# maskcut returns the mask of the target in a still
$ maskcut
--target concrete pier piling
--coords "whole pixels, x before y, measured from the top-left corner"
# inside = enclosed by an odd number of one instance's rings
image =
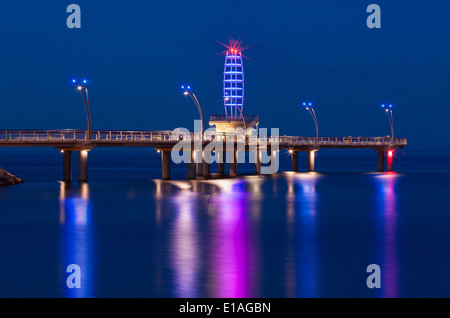
[[[384,161],[385,151],[378,151],[378,172],[384,172],[384,168],[385,164]]]
[[[208,179],[210,176],[210,165],[211,153],[208,151],[203,151],[203,155],[202,170],[202,174],[204,179]]]
[[[196,178],[196,170],[195,157],[195,153],[194,151],[190,151],[190,163],[187,164],[188,170],[187,178],[192,180]]]
[[[68,182],[72,181],[72,151],[65,150],[61,150],[62,154],[63,162],[63,181]]]
[[[292,151],[291,155],[292,163],[292,171],[294,172],[298,172],[298,166],[299,160],[299,156],[297,151]]]
[[[255,173],[256,175],[260,175],[261,173],[261,152],[258,150],[254,152],[255,160],[254,166],[255,168]]]
[[[78,153],[78,181],[81,182],[87,182],[88,180],[88,151],[86,150],[80,150]]]
[[[171,151],[163,150],[165,151],[161,151],[162,157],[162,179],[165,180],[169,180],[170,178],[170,169],[171,155]]]
[[[315,170],[315,151],[313,150],[309,151],[308,152],[308,172],[314,172]]]
[[[202,151],[197,151],[195,152],[196,160],[196,175],[198,176],[202,176],[203,172],[202,165],[203,160],[202,157]]]
[[[232,154],[231,152],[231,154],[232,156],[230,164],[230,177],[236,177],[238,174],[238,152],[235,144]]]
[[[222,177],[225,175],[225,158],[223,151],[219,151],[217,152],[218,166],[218,174],[221,178]]]
[[[393,155],[394,151],[392,150],[388,150],[386,153],[387,160],[386,161],[386,171],[391,172],[393,171]]]

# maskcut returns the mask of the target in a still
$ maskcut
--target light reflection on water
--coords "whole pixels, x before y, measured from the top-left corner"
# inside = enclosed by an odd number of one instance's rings
[[[450,276],[444,273],[450,265],[448,249],[450,216],[446,208],[450,205],[448,156],[442,157],[438,153],[429,172],[429,160],[410,161],[403,174],[336,172],[334,164],[320,163],[323,174],[285,173],[262,177],[254,176],[223,180],[152,182],[148,178],[160,178],[159,168],[148,169],[148,160],[142,161],[142,165],[123,173],[124,159],[105,169],[110,157],[98,157],[97,168],[90,163],[90,186],[55,184],[60,172],[56,167],[42,182],[43,168],[37,171],[24,163],[21,171],[11,170],[28,181],[23,185],[0,189],[0,241],[2,248],[0,278],[2,296],[109,297],[218,297],[222,296],[279,297],[346,297],[449,296]],[[66,266],[74,262],[82,267],[82,290],[66,288]],[[382,289],[370,291],[365,284],[368,274],[365,270],[369,263],[379,264],[382,271]],[[184,181],[185,168],[173,177]],[[38,264],[30,274],[27,269],[31,264]],[[356,161],[349,158],[348,168]],[[154,164],[160,166],[160,156]]]
[[[90,226],[91,221],[90,214],[89,201],[90,193],[88,183],[80,183],[78,188],[72,189],[71,183],[64,182],[60,182],[60,191],[59,202],[60,200],[59,218],[61,237],[60,257],[61,263],[60,270],[64,273],[61,284],[64,297],[74,298],[87,297],[92,297],[93,284],[92,275],[92,265],[93,259],[91,233],[92,230]],[[65,273],[68,265],[75,264],[80,265],[81,275],[81,288],[68,288],[66,284],[66,278],[72,273]]]
[[[212,239],[210,251],[210,262],[211,266],[214,270],[213,280],[212,285],[221,288],[215,288],[213,297],[250,297],[251,293],[250,260],[252,256],[251,249],[252,247],[249,241],[249,225],[247,203],[250,194],[243,191],[243,180],[229,180],[221,187],[221,191],[212,196],[209,202],[215,207],[216,215],[211,225],[214,232]]]
[[[399,297],[399,283],[398,279],[399,271],[399,266],[397,242],[397,203],[396,184],[401,175],[397,173],[387,173],[373,176],[377,186],[377,199],[378,205],[377,207],[382,219],[377,230],[378,233],[382,233],[382,241],[380,245],[383,263],[379,264],[381,268],[381,296],[387,298],[392,298]]]
[[[286,271],[286,293],[287,297],[318,297],[318,286],[319,282],[318,269],[319,264],[318,260],[316,224],[317,206],[317,197],[316,186],[322,175],[315,173],[300,174],[288,173],[287,178],[288,189],[286,197],[287,207],[287,223],[289,238],[294,244],[290,245],[292,249],[297,249],[289,252],[294,257],[292,262],[287,262],[289,266]]]
[[[255,297],[261,284],[261,275],[263,268],[261,250],[260,225],[263,200],[267,193],[262,191],[262,187],[266,179],[259,177],[247,177],[245,178],[218,180],[175,182],[171,181],[156,181],[155,201],[156,219],[160,218],[163,198],[170,199],[175,214],[171,228],[170,260],[174,273],[175,297],[198,297],[202,295],[200,288],[202,271],[206,265],[207,277],[208,297]],[[318,264],[315,223],[317,204],[316,186],[321,176],[315,173],[306,174],[287,174],[288,186],[286,197],[287,211],[278,211],[286,215],[288,240],[287,247],[289,255],[286,259],[285,286],[286,297],[314,297],[318,295]],[[208,222],[201,222],[202,213],[208,214]],[[274,183],[270,189],[275,193],[279,191],[279,187]]]
[[[265,275],[272,275],[281,292],[280,297],[320,297],[327,282],[323,280],[322,271],[326,269],[319,245],[322,241],[319,230],[322,213],[321,206],[325,204],[322,191],[318,191],[317,187],[326,176],[315,173],[285,173],[274,178],[252,177],[218,180],[192,181],[168,181],[154,180],[153,197],[155,226],[159,229],[158,248],[168,252],[155,255],[154,262],[163,264],[152,274],[157,277],[155,285],[169,290],[169,295],[175,297],[255,297],[270,294],[264,285]],[[96,274],[94,249],[95,239],[92,223],[90,191],[88,184],[84,183],[73,189],[69,183],[60,182],[59,222],[61,231],[61,268],[65,269],[70,264],[78,264],[82,269],[82,289],[63,288],[64,297],[95,297]],[[399,174],[378,174],[371,177],[376,185],[377,210],[383,222],[377,223],[376,233],[382,235],[382,240],[374,243],[381,256],[382,284],[381,297],[399,297],[398,283],[398,259],[396,241],[397,204],[395,187]],[[268,221],[285,223],[272,233],[279,244],[279,251],[269,250],[265,244],[272,239],[264,232],[263,223]],[[266,205],[277,196],[280,207],[275,214],[271,214]],[[275,263],[265,264],[265,260],[271,260],[271,252],[277,258]],[[171,276],[166,276],[164,268],[170,269]],[[265,210],[269,217],[263,215]],[[275,264],[282,267],[271,267]]]
[[[201,259],[199,253],[198,231],[196,221],[196,204],[195,193],[185,190],[181,190],[173,200],[176,209],[176,213],[171,236],[173,240],[171,251],[171,262],[175,272],[175,296],[183,298],[190,297],[199,297],[198,291],[200,264]]]

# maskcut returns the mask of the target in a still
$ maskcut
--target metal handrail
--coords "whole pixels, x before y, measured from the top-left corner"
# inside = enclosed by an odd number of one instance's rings
[[[389,137],[319,137],[316,141],[316,137],[277,136],[249,137],[241,136],[233,134],[229,136],[225,133],[211,133],[205,135],[204,141],[210,141],[214,140],[223,141],[233,141],[250,143],[255,142],[279,143],[285,145],[315,145],[319,146],[334,145],[350,145],[373,146],[407,146],[407,140],[403,137],[397,137],[393,139]],[[195,141],[201,140],[198,132],[192,132],[188,133],[168,131],[133,131],[111,130],[92,130],[90,141],[113,142],[155,142],[172,142],[179,141],[181,136],[190,138]],[[8,130],[0,130],[0,143],[5,142],[34,142],[57,141],[88,141],[87,130],[71,129],[50,130],[14,129]]]
[[[242,118],[244,118],[244,120],[249,122],[252,121],[257,121],[259,120],[259,116],[247,115],[242,116],[238,115],[214,115],[210,117],[210,121],[242,121]]]

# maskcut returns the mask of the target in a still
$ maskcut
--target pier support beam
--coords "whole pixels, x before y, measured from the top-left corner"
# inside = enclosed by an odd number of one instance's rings
[[[299,158],[298,151],[292,151],[291,155],[292,157],[292,171],[294,172],[298,172],[298,168]]]
[[[70,151],[62,150],[63,162],[63,181],[69,182],[72,181],[72,151]]]
[[[308,151],[308,172],[314,172],[315,170],[315,151]]]
[[[223,176],[225,175],[225,158],[224,154],[223,149],[217,152],[218,166],[218,175],[222,177]]]
[[[86,150],[82,150],[78,152],[78,181],[81,182],[87,182],[88,180],[88,151]]]
[[[162,179],[165,180],[169,180],[170,178],[170,167],[171,155],[171,151],[165,150],[163,151],[161,151],[162,157]]]
[[[196,163],[196,172],[197,176],[202,176],[202,160],[203,162],[202,155],[202,151],[196,151],[196,160],[198,160],[200,161]]]
[[[238,152],[236,146],[235,146],[233,151],[232,154],[233,157],[230,159],[232,159],[230,163],[230,177],[236,177],[238,174]]]
[[[203,156],[202,169],[202,173],[204,178],[207,179],[210,177],[210,165],[211,153],[208,151],[203,151]]]
[[[384,172],[384,161],[385,151],[378,151],[378,172]]]
[[[258,150],[254,152],[255,160],[254,166],[256,175],[260,175],[261,173],[261,152]]]
[[[196,177],[196,170],[195,157],[195,153],[194,151],[190,151],[190,163],[187,164],[188,169],[188,173],[187,175],[188,179],[195,179]]]
[[[386,165],[386,171],[390,172],[393,171],[393,156],[394,150],[388,150],[386,153],[387,160]]]

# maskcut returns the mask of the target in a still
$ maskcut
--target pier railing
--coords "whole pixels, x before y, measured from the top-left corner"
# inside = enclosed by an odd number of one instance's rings
[[[199,141],[201,138],[199,132],[153,131],[132,131],[110,130],[93,130],[89,139],[86,130],[77,130],[65,129],[63,130],[0,130],[0,147],[2,143],[36,143],[86,141],[113,143],[118,142],[142,142],[173,143],[182,140],[188,140]],[[203,137],[203,141],[209,142],[214,140],[221,141],[244,142],[249,144],[256,143],[278,143],[282,146],[315,146],[319,147],[324,146],[356,146],[365,147],[390,146],[406,146],[407,142],[406,138],[377,137],[318,137],[272,136],[263,136],[259,137],[240,134],[234,135],[222,134],[206,131]]]

